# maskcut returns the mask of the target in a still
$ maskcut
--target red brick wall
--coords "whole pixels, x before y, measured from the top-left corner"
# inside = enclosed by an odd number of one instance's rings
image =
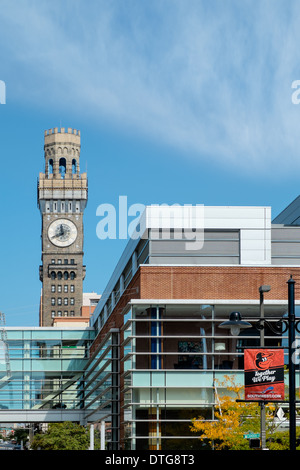
[[[288,291],[287,282],[291,274],[296,282],[295,287],[295,299],[300,298],[300,267],[245,267],[241,266],[227,267],[199,267],[195,266],[191,267],[182,267],[178,266],[170,267],[154,267],[150,265],[140,267],[140,298],[151,299],[259,299],[258,289],[260,285],[266,284],[271,286],[271,291],[265,294],[266,299],[286,300]]]
[[[232,299],[259,300],[258,289],[260,285],[266,284],[271,286],[271,291],[265,294],[265,300],[288,300],[288,289],[287,282],[291,275],[296,282],[295,287],[295,299],[300,300],[300,267],[255,267],[233,266],[214,267],[210,266],[195,266],[191,267],[179,266],[161,267],[145,265],[140,267],[122,296],[94,344],[94,349],[104,338],[110,328],[120,328],[123,323],[123,309],[131,299]]]

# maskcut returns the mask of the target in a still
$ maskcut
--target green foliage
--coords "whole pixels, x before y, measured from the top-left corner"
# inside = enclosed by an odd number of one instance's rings
[[[28,429],[20,428],[18,429],[16,429],[13,434],[10,434],[9,439],[14,439],[19,444],[20,444],[22,440],[24,444],[28,440],[28,436],[29,432]]]
[[[271,450],[289,450],[289,431],[278,431],[268,435],[267,440],[267,447]],[[296,450],[300,450],[300,429],[296,428]]]
[[[89,446],[89,434],[83,426],[70,422],[66,422],[62,423],[55,423],[49,424],[47,432],[35,435],[31,446],[33,450],[88,450]]]
[[[199,434],[200,441],[207,442],[213,448],[217,450],[249,450],[249,440],[243,437],[250,431],[254,433],[260,433],[260,409],[257,403],[250,402],[246,403],[236,401],[243,396],[243,386],[235,384],[235,377],[225,376],[225,381],[218,386],[227,390],[227,395],[226,393],[219,397],[219,402],[215,408],[214,413],[214,420],[210,421],[201,416],[192,420],[191,431]],[[273,418],[273,406],[266,406],[266,417],[267,421]]]

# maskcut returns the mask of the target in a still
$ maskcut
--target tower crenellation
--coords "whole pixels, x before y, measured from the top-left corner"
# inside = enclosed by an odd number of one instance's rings
[[[63,127],[60,128],[56,127],[44,131],[44,133],[45,137],[49,135],[56,134],[64,134],[65,132],[65,128]],[[71,128],[67,128],[67,132],[68,134],[72,134],[80,136],[80,130],[75,129]]]

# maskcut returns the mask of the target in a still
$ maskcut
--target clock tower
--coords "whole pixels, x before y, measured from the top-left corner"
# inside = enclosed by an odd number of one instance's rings
[[[80,174],[79,164],[81,143],[80,138],[80,131],[69,128],[55,128],[45,131],[44,144],[45,172],[39,174],[38,191],[38,203],[42,220],[42,232],[41,236],[42,252],[41,259],[42,263],[39,271],[42,284],[42,290],[40,310],[40,326],[52,326],[56,317],[80,317],[82,304],[83,282],[85,275],[85,266],[83,266],[83,213],[87,203],[88,186],[86,173]]]

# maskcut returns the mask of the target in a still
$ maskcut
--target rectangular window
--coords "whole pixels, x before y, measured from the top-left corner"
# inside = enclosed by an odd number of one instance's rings
[[[64,259],[64,264],[68,264],[68,259]]]
[[[71,293],[75,292],[75,285],[71,285],[70,288],[70,292],[73,292]]]
[[[59,293],[62,292],[62,287],[63,286],[59,285],[57,286],[57,290]]]
[[[71,310],[70,312],[70,316],[75,316],[74,310]]]
[[[68,298],[64,298],[64,305],[68,305]]]
[[[62,264],[62,260],[60,259],[58,259],[58,264]]]
[[[55,298],[51,298],[51,305],[55,305]]]
[[[71,259],[70,261],[73,266],[75,263],[75,259]]]
[[[52,318],[55,317],[55,311],[52,310],[51,314]]]
[[[55,259],[51,259],[51,264],[55,264]]]
[[[70,304],[73,305],[75,304],[75,299],[73,298],[70,299]]]
[[[62,299],[60,298],[57,299],[57,304],[60,305],[62,305]]]
[[[55,285],[51,285],[51,292],[55,292],[56,290],[56,286]]]
[[[62,312],[60,311],[58,311],[57,314],[60,318],[62,316]]]
[[[68,285],[64,285],[64,292],[68,292]]]
[[[68,315],[68,311],[64,311],[64,316],[67,317]]]

